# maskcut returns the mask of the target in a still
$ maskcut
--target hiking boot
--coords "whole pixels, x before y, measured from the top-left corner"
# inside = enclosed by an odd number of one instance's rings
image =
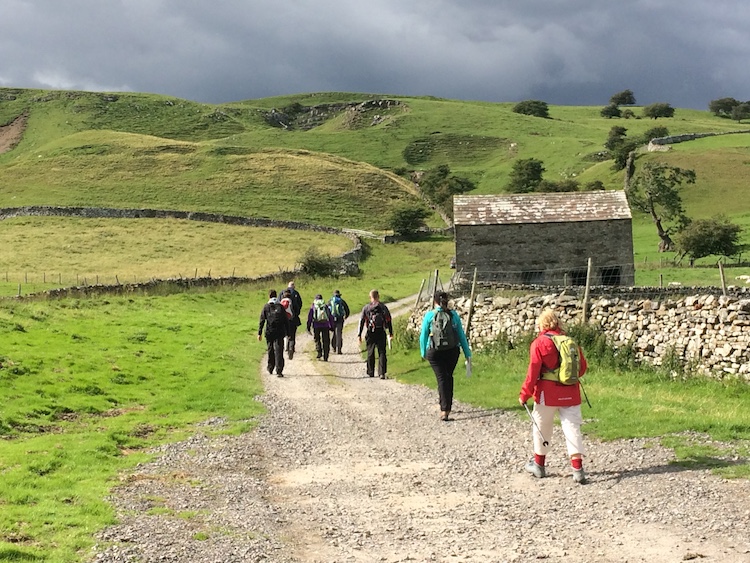
[[[387,375],[383,374],[379,376],[379,378],[384,380],[385,378],[386,380],[386,376]]]
[[[289,350],[288,353],[288,359],[291,360],[293,359],[294,354],[294,350]]]
[[[525,467],[525,471],[526,471],[532,475],[537,478],[544,478],[546,475],[546,471],[544,466],[539,465],[532,459],[527,463]]]
[[[573,481],[576,483],[581,484],[585,484],[586,482],[586,478],[585,473],[583,469],[573,470]]]

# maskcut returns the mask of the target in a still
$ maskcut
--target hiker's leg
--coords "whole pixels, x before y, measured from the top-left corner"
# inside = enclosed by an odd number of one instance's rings
[[[267,351],[267,371],[272,374],[275,367],[275,355],[274,340],[266,335]]]
[[[314,337],[316,349],[316,355],[319,360],[322,356],[323,352],[322,348],[321,335],[321,328],[314,327],[313,331],[314,333]]]
[[[448,387],[448,380],[450,376],[440,352],[429,348],[426,354],[426,358],[434,372],[436,377],[439,402],[441,412],[450,411],[450,393]]]
[[[538,455],[546,456],[549,451],[553,430],[553,425],[555,413],[558,409],[558,407],[547,406],[542,404],[535,403],[532,413],[532,416],[536,424],[533,425],[533,433],[534,453]],[[547,446],[543,445],[546,440]]]
[[[577,456],[579,457],[585,455],[583,436],[581,430],[582,418],[581,405],[566,407],[560,407],[559,412],[561,427],[565,438],[568,455],[571,457]]]
[[[454,385],[454,371],[457,364],[460,353],[458,346],[454,349],[445,351],[443,355],[443,363],[446,374],[446,381],[445,385],[447,408],[444,410],[449,413],[452,409]]]
[[[387,336],[385,330],[377,332],[378,365],[378,376],[385,376],[387,373]]]
[[[343,339],[343,320],[335,322],[334,328],[333,339],[333,347],[336,352],[340,353],[342,349]]]
[[[284,338],[280,337],[274,341],[274,347],[275,363],[276,373],[279,375],[282,375],[285,363],[284,356]]]
[[[324,362],[328,360],[330,352],[330,329],[326,328],[321,329],[322,345],[323,356]]]
[[[366,367],[366,371],[368,376],[373,377],[375,370],[375,352],[377,344],[373,333],[368,333],[366,336],[366,346],[367,352]]]

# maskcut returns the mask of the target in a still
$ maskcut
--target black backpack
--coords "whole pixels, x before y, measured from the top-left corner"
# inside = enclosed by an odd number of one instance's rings
[[[368,326],[371,333],[377,330],[383,330],[386,325],[386,317],[384,309],[381,305],[377,305],[370,308],[368,316]]]
[[[270,306],[267,312],[266,319],[266,335],[276,336],[285,335],[286,332],[284,328],[286,320],[286,312],[283,306],[278,303],[270,303]]]

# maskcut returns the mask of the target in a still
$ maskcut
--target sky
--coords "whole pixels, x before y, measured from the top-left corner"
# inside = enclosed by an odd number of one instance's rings
[[[536,99],[555,105],[606,105],[612,95],[629,88],[640,106],[663,101],[677,108],[707,109],[711,100],[727,97],[750,101],[750,2],[743,0],[362,0],[0,0],[0,87],[156,93],[214,104],[280,95],[338,91],[503,102]]]

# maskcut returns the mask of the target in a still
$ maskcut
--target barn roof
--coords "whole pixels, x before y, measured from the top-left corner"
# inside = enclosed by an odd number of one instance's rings
[[[624,191],[594,191],[590,192],[578,192],[494,195],[454,196],[454,225],[490,225],[536,223],[576,222],[600,221],[632,218],[629,206]]]

